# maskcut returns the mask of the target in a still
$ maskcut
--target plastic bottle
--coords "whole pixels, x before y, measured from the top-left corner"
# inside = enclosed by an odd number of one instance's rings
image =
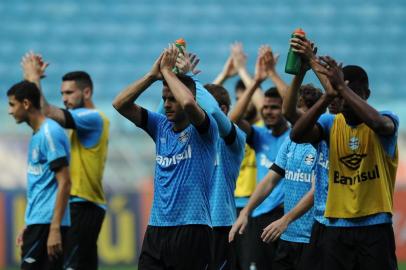
[[[182,38],[180,38],[175,41],[175,46],[179,49],[179,53],[182,54],[183,54],[186,48],[186,41]],[[178,68],[176,66],[173,70],[174,73],[178,74],[179,72]]]
[[[291,47],[290,46],[289,50],[285,67],[285,72],[291,74],[296,75],[299,73],[301,66],[301,57],[295,52],[293,52]],[[305,33],[300,27],[293,32],[291,37],[293,38],[297,36],[295,35],[300,35],[305,36]]]
[[[257,270],[256,263],[255,262],[251,262],[249,269],[250,270]]]

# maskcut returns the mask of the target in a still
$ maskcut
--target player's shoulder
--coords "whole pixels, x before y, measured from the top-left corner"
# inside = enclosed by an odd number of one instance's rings
[[[393,112],[389,110],[381,110],[383,111],[379,111],[380,115],[389,117],[390,118],[394,121],[398,123],[399,121],[399,116]]]
[[[70,109],[69,112],[74,116],[83,118],[84,117],[89,117],[100,118],[102,117],[102,113],[98,110],[93,108],[77,108],[73,109]]]

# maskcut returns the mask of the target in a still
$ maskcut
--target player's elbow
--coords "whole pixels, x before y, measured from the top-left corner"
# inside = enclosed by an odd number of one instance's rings
[[[195,100],[192,98],[187,98],[183,100],[182,99],[181,104],[182,108],[186,111],[190,111],[196,108],[197,104]]]
[[[304,137],[305,136],[301,136],[303,135],[299,133],[301,132],[298,132],[293,128],[290,133],[290,138],[293,142],[297,143],[301,143],[305,142]]]

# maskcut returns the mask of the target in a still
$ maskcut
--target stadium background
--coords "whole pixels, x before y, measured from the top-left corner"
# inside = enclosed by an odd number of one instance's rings
[[[74,70],[86,70],[94,79],[96,105],[108,115],[111,121],[111,135],[104,184],[109,197],[108,214],[99,240],[101,264],[110,269],[120,266],[135,269],[150,204],[154,154],[152,140],[118,115],[111,106],[112,99],[123,87],[146,72],[160,52],[168,43],[180,37],[186,38],[188,49],[200,55],[201,81],[206,82],[212,81],[221,69],[229,53],[229,45],[237,40],[242,42],[248,57],[248,68],[252,73],[257,50],[260,44],[269,43],[275,52],[281,54],[277,69],[287,83],[292,78],[283,72],[291,32],[298,27],[303,27],[310,39],[316,42],[321,55],[329,54],[346,64],[359,64],[368,71],[372,93],[370,102],[379,109],[389,109],[399,114],[401,121],[399,144],[401,156],[397,182],[395,224],[398,256],[400,260],[406,260],[406,188],[405,128],[401,125],[406,117],[406,58],[403,40],[406,17],[406,2],[402,0],[392,0],[356,1],[352,0],[326,1],[259,0],[255,1],[229,0],[214,1],[158,0],[69,0],[56,1],[50,0],[0,0],[0,215],[0,269],[10,269],[18,263],[18,252],[14,246],[15,233],[23,226],[26,150],[31,130],[25,125],[16,126],[14,120],[7,115],[7,99],[5,93],[10,86],[21,79],[20,58],[29,49],[39,52],[51,63],[43,87],[48,98],[54,103],[62,106],[60,99],[60,78],[64,73]],[[152,110],[158,103],[161,94],[160,85],[156,84],[142,96],[141,103]],[[235,78],[225,84],[232,94]],[[317,84],[315,76],[307,75],[305,81]],[[265,88],[272,85],[267,81]]]

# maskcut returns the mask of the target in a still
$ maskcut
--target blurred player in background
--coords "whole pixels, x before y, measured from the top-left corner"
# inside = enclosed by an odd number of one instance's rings
[[[68,231],[67,244],[64,266],[68,268],[90,270],[98,269],[97,241],[105,215],[106,205],[106,200],[102,184],[103,173],[107,156],[109,132],[109,121],[102,111],[97,110],[92,100],[93,91],[93,83],[89,75],[83,71],[74,71],[63,75],[61,89],[62,99],[66,109],[62,109],[48,103],[43,94],[41,97],[42,109],[46,116],[52,118],[69,131],[71,151],[71,168],[72,186],[70,194],[71,217],[72,225]],[[40,88],[40,79],[44,76],[48,63],[43,62],[41,56],[30,53],[23,58],[22,65],[25,79],[36,83]]]

